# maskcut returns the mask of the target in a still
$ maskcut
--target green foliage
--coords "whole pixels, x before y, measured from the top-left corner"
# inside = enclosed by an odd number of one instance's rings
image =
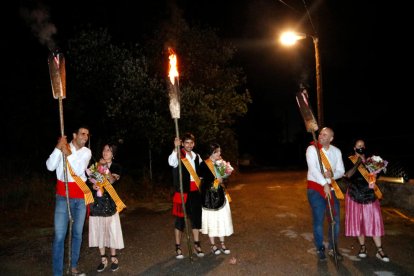
[[[213,29],[208,28],[190,27],[182,20],[176,19],[170,28],[160,29],[156,35],[156,39],[152,40],[145,49],[149,51],[149,55],[154,56],[152,69],[155,74],[163,74],[159,69],[167,66],[156,66],[162,64],[162,60],[167,60],[166,47],[172,47],[177,54],[180,77],[181,107],[181,114],[180,127],[182,131],[191,131],[196,135],[199,145],[215,141],[219,142],[232,158],[237,159],[237,141],[232,128],[238,117],[243,116],[248,110],[247,105],[252,101],[248,90],[243,91],[245,80],[242,69],[232,65],[231,62],[236,50],[232,45],[222,42]],[[171,43],[163,43],[168,40]],[[160,55],[157,53],[165,53]]]
[[[188,26],[181,18],[175,18],[175,23],[157,30],[153,38],[145,41],[142,45],[138,44],[133,45],[114,43],[108,31],[104,29],[95,30],[89,27],[80,31],[69,43],[70,72],[69,77],[77,96],[73,99],[71,107],[77,110],[77,114],[91,119],[95,135],[102,139],[122,139],[131,154],[140,153],[138,159],[134,158],[133,162],[141,165],[148,161],[151,155],[155,159],[164,158],[170,151],[174,133],[174,125],[169,110],[167,80],[168,60],[167,47],[173,47],[177,54],[180,75],[181,117],[179,121],[180,133],[191,131],[196,135],[198,145],[206,144],[213,141],[219,142],[234,162],[237,157],[237,140],[232,128],[238,117],[243,116],[247,111],[247,106],[251,101],[249,92],[243,89],[245,80],[242,69],[234,66],[231,62],[236,50],[232,45],[222,42],[212,29]]]
[[[51,206],[54,199],[54,190],[56,181],[53,174],[39,174],[33,167],[34,160],[29,157],[23,160],[19,158],[13,157],[6,159],[0,159],[0,165],[1,169],[0,180],[3,185],[0,194],[0,210],[11,210],[16,209],[27,212],[38,206]]]
[[[169,136],[166,130],[171,129],[171,122],[168,117],[168,108],[159,108],[162,107],[168,107],[166,93],[163,85],[156,79],[149,76],[147,62],[145,58],[137,57],[138,58],[125,60],[122,69],[122,74],[118,75],[115,81],[115,85],[114,92],[105,103],[108,110],[107,116],[116,124],[118,124],[119,129],[122,136],[128,135],[136,137],[145,137],[148,145],[152,149],[159,143],[165,142]]]
[[[168,60],[167,47],[172,47],[176,51],[179,63],[181,102],[180,135],[189,130],[196,135],[197,143],[196,151],[202,153],[203,146],[215,140],[222,146],[224,158],[236,165],[238,153],[237,138],[232,127],[238,118],[246,114],[251,98],[249,92],[244,89],[245,78],[242,70],[231,63],[236,50],[233,46],[222,41],[212,29],[188,25],[178,14],[171,22],[154,30],[152,39],[147,39],[139,44],[127,44],[114,40],[108,30],[104,28],[99,29],[89,26],[79,27],[66,46],[67,98],[65,102],[65,112],[66,135],[74,127],[71,122],[88,124],[91,128],[92,148],[109,140],[116,141],[123,140],[124,144],[120,147],[124,154],[119,160],[126,169],[124,185],[120,189],[120,195],[136,195],[141,190],[147,190],[150,183],[163,184],[171,179],[165,157],[171,152],[175,133],[173,121],[169,111],[167,80]],[[3,174],[2,181],[6,186],[0,197],[1,208],[12,207],[24,201],[24,208],[28,209],[39,204],[52,205],[55,173],[44,174],[44,167],[33,169],[34,161],[10,170],[16,177]],[[149,173],[151,167],[157,174]],[[14,164],[8,160],[8,164]]]

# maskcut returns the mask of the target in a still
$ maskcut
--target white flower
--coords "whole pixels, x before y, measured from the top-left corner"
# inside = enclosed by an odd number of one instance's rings
[[[377,156],[373,155],[366,160],[365,165],[369,172],[375,174],[375,175],[382,171],[384,171],[385,174],[386,172],[386,168],[388,164],[389,163],[385,160],[384,160],[379,156]]]
[[[372,158],[375,162],[382,162],[383,161],[381,157],[379,156],[377,156],[373,155]]]

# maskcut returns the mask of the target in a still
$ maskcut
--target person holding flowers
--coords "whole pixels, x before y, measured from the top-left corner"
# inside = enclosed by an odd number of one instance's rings
[[[230,249],[225,244],[225,237],[233,234],[233,228],[231,212],[228,195],[226,194],[224,185],[223,184],[223,179],[227,177],[232,173],[233,169],[229,162],[224,161],[221,157],[221,149],[219,144],[215,143],[211,143],[209,146],[208,153],[209,157],[200,165],[200,171],[199,175],[202,180],[201,188],[202,202],[202,225],[201,232],[208,235],[210,240],[212,253],[218,255],[222,253],[226,254],[230,254]],[[215,238],[218,237],[220,241],[220,249],[215,243]]]
[[[383,196],[382,195],[375,183],[377,174],[386,170],[387,162],[378,156],[366,157],[364,140],[359,139],[355,142],[353,155],[349,156],[349,165],[350,169],[346,172],[344,176],[348,185],[345,201],[345,236],[357,237],[360,245],[358,256],[366,259],[368,252],[365,242],[365,237],[372,237],[377,249],[376,257],[385,262],[389,262],[389,258],[384,252],[381,241],[381,237],[384,236],[384,227],[379,199]]]
[[[97,162],[91,165],[86,171],[88,175],[88,179],[93,189],[94,203],[90,204],[89,229],[89,247],[98,247],[101,258],[101,262],[97,268],[97,272],[103,272],[109,263],[108,257],[105,252],[107,246],[110,250],[110,259],[111,263],[110,267],[112,271],[118,270],[119,266],[116,251],[124,248],[124,243],[119,213],[126,207],[117,194],[113,186],[115,185],[120,178],[122,169],[118,163],[113,162],[117,149],[117,145],[109,143],[104,145],[102,153],[102,158]]]

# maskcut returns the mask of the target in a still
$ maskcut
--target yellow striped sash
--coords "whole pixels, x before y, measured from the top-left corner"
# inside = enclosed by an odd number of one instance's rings
[[[105,178],[103,182],[104,183],[98,182],[97,183],[97,184],[101,189],[104,188],[108,191],[109,194],[114,201],[116,205],[117,209],[117,212],[120,213],[126,206],[122,201],[115,190],[110,182]]]
[[[214,165],[211,159],[208,159],[204,161],[212,173],[214,175],[215,179],[213,184],[215,189],[217,189],[219,184],[219,180],[217,179],[217,175],[215,169],[214,170]]]
[[[214,181],[214,186],[217,190],[217,188],[219,184],[219,180],[217,178],[216,172],[214,168],[214,165],[211,159],[208,159],[204,161],[210,170],[216,178]],[[225,191],[225,194],[229,203],[232,201],[232,200],[229,194],[226,189],[222,186]]]
[[[184,157],[185,158],[181,158],[182,163],[183,163],[187,170],[193,178],[198,188],[199,189],[200,189],[200,185],[201,181],[193,167],[191,165],[189,161]]]
[[[335,194],[338,199],[344,199],[344,196],[337,183],[332,176],[331,180],[331,184],[334,190]],[[322,149],[320,149],[320,153],[323,165],[324,165],[327,170],[329,170],[333,175],[333,172],[331,167],[329,161],[325,155]]]
[[[89,188],[86,184],[80,177],[75,174],[69,162],[67,160],[67,166],[70,173],[75,182],[82,191],[84,193],[85,205],[87,205],[94,202],[93,196],[92,193]]]

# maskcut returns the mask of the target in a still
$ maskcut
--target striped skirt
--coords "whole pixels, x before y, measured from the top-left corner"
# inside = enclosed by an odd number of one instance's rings
[[[380,203],[378,199],[371,203],[365,204],[361,204],[353,201],[347,192],[345,200],[345,236],[357,237],[362,235],[370,237],[377,236],[384,236],[384,226],[381,212]]]

